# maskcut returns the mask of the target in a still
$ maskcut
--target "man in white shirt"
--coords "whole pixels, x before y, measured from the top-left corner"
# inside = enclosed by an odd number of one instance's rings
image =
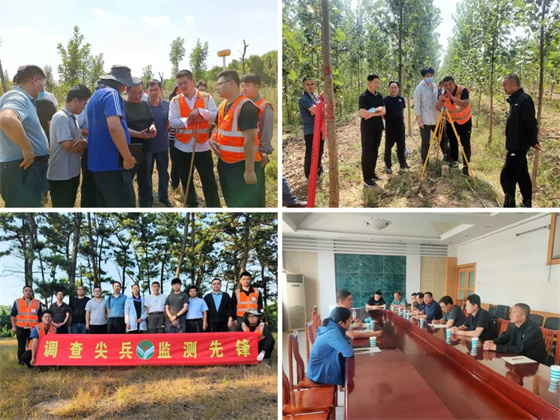
[[[421,72],[423,79],[418,85],[415,90],[414,97],[414,109],[417,118],[421,136],[421,154],[422,164],[424,163],[429,152],[429,147],[431,136],[435,130],[439,113],[436,109],[436,104],[438,100],[438,88],[434,80],[434,76],[435,72],[433,68],[429,67],[425,67]]]
[[[165,333],[165,305],[166,297],[160,293],[160,282],[154,281],[151,286],[152,290],[152,294],[145,297],[144,305],[148,314],[148,333]]]
[[[208,141],[211,122],[215,121],[218,111],[215,101],[210,94],[197,90],[195,86],[196,82],[190,70],[180,70],[176,76],[180,93],[171,100],[169,111],[169,126],[175,129],[175,139],[174,146],[177,150],[176,161],[181,182],[185,191],[189,176],[189,172],[194,151],[194,165],[200,177],[205,200],[205,207],[221,207],[215,176],[211,150]],[[190,181],[187,203],[187,207],[198,207],[198,200],[193,181],[194,171]]]

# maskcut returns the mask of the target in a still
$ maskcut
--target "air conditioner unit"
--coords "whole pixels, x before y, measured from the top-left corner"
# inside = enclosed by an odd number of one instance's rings
[[[291,332],[295,329],[304,329],[306,321],[305,289],[304,278],[302,274],[282,273],[282,281],[284,289],[283,308],[284,319],[283,323],[285,332]]]

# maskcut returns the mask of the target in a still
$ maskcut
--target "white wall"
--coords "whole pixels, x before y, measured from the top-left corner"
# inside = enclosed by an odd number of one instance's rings
[[[542,229],[519,236],[515,234],[524,232],[550,224],[550,215],[542,217],[496,234],[456,247],[458,265],[476,262],[476,284],[475,291],[484,303],[502,304],[511,306],[518,302],[527,303],[533,310],[560,313],[560,265],[546,265],[549,236],[549,229]]]

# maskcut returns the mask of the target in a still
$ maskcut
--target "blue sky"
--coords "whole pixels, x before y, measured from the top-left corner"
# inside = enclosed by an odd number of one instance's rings
[[[1,0],[0,5],[0,36],[3,42],[0,48],[0,56],[3,66],[11,78],[21,64],[52,65],[56,80],[58,76],[57,68],[61,61],[56,45],[60,42],[65,46],[72,35],[74,26],[78,25],[87,42],[92,43],[92,54],[104,53],[106,72],[114,64],[123,64],[130,67],[134,75],[141,76],[142,68],[151,63],[155,77],[161,70],[166,78],[170,77],[171,67],[169,53],[171,41],[179,36],[185,38],[186,55],[179,67],[189,68],[189,56],[198,38],[209,44],[208,68],[222,64],[222,59],[216,56],[217,51],[230,48],[232,55],[227,59],[240,58],[244,39],[249,44],[247,55],[260,54],[273,50],[279,50],[278,4],[277,0],[196,1],[50,1]]]

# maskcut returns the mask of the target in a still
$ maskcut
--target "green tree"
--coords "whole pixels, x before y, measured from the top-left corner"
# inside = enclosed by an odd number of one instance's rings
[[[204,42],[204,46],[201,42],[199,37],[190,55],[190,62],[191,70],[196,80],[202,79],[203,75],[207,68],[206,62],[208,57],[208,42]]]
[[[55,84],[52,67],[50,65],[46,65],[43,69],[44,72],[46,76],[46,90],[50,92],[52,92]]]
[[[147,86],[147,82],[151,79],[153,78],[152,65],[150,65],[152,64],[148,65],[142,69],[142,80],[144,84],[144,86]]]
[[[105,74],[104,67],[104,57],[103,53],[101,53],[91,58],[88,66],[89,72],[88,70],[87,85],[90,89],[90,90],[94,91],[96,85],[100,77]]]
[[[184,45],[184,38],[178,37],[173,40],[170,46],[171,48],[169,56],[172,67],[171,71],[173,76],[179,71],[179,64],[185,56],[186,51]]]
[[[89,72],[88,67],[90,63],[91,44],[84,42],[85,38],[80,32],[79,26],[74,26],[72,38],[68,42],[65,48],[62,43],[57,43],[57,49],[61,57],[62,62],[58,67],[60,83],[70,87],[80,83],[85,83]]]

